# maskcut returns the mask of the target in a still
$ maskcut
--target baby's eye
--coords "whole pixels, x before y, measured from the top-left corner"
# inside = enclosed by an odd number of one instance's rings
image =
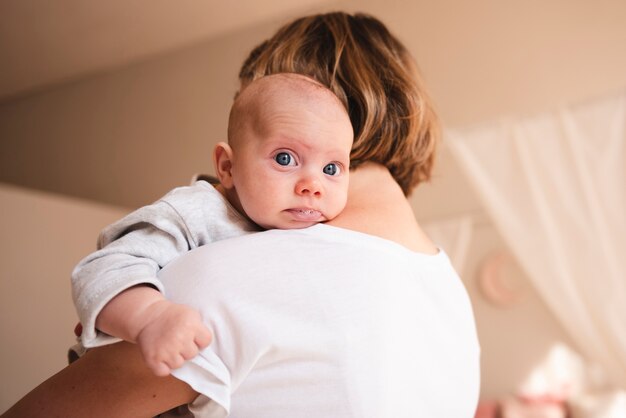
[[[275,161],[280,165],[285,166],[295,165],[295,160],[292,155],[286,152],[280,152],[274,157]]]
[[[340,170],[339,166],[337,164],[333,163],[329,163],[323,168],[323,172],[327,175],[334,176],[339,174]]]

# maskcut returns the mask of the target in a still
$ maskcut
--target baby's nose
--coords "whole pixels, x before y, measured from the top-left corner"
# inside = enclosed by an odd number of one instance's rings
[[[312,176],[307,176],[302,178],[297,182],[296,187],[296,194],[306,196],[312,196],[317,197],[321,196],[322,189],[320,182],[316,177]]]

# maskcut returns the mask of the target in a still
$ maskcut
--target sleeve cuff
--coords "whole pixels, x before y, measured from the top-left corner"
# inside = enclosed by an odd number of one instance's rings
[[[184,363],[182,367],[173,371],[172,375],[188,384],[201,395],[190,406],[190,410],[202,410],[204,415],[211,410],[210,416],[227,416],[230,411],[231,382],[229,370],[211,348],[207,348],[191,360]]]
[[[97,300],[90,303],[85,303],[82,309],[78,310],[83,330],[80,338],[81,342],[85,348],[91,348],[111,344],[122,341],[120,338],[114,337],[102,332],[98,331],[95,326],[95,322],[97,317],[107,303],[116,296],[125,290],[137,285],[143,284],[155,287],[159,292],[163,293],[163,287],[160,281],[155,277],[146,277],[127,282],[123,286],[117,287],[111,286],[106,290],[101,293]]]

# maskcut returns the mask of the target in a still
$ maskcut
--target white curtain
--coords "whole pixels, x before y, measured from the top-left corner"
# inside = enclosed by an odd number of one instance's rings
[[[487,211],[540,294],[585,355],[602,366],[612,384],[626,388],[626,184],[626,94],[622,94],[521,121],[506,121],[461,132],[449,132],[446,142],[481,197]]]

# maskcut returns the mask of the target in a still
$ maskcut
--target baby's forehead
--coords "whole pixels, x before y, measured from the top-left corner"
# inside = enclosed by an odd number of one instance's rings
[[[278,101],[282,102],[287,101],[299,102],[308,101],[322,101],[340,104],[339,100],[332,91],[317,81],[309,77],[303,75],[290,73],[280,73],[262,77],[251,82],[237,97],[234,105],[241,108],[249,108],[270,106]]]
[[[237,96],[231,110],[228,133],[229,142],[233,147],[241,140],[246,138],[245,132],[253,131],[262,136],[276,126],[276,121],[288,119],[292,120],[311,121],[310,117],[317,117],[320,123],[332,129],[343,129],[337,126],[343,124],[352,130],[351,123],[347,112],[343,104],[332,91],[314,79],[298,74],[282,73],[265,76],[252,82]]]

